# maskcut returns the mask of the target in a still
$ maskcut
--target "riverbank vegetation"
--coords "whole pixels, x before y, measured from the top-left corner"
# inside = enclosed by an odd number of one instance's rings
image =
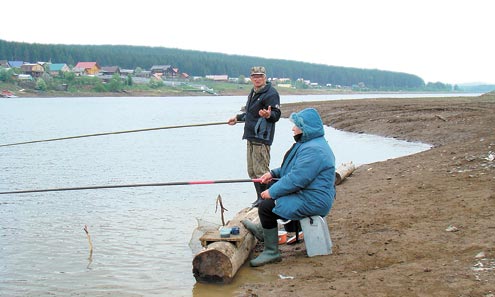
[[[112,96],[125,95],[148,96],[209,94],[216,95],[225,95],[246,94],[250,88],[249,82],[245,76],[252,65],[264,65],[268,71],[267,75],[281,94],[316,94],[364,92],[486,92],[495,89],[495,86],[485,86],[482,90],[473,85],[465,88],[440,82],[425,82],[420,77],[411,74],[373,69],[350,68],[275,59],[270,59],[158,47],[99,45],[88,45],[32,44],[0,40],[0,88],[14,92],[18,96]],[[80,62],[89,60],[99,68],[119,68],[119,73],[88,72],[78,68]],[[153,70],[157,66],[168,67],[169,71],[158,77]],[[54,71],[55,65],[65,65],[66,71]],[[31,66],[40,68],[39,72],[34,72]],[[222,81],[210,77],[223,77]]]
[[[33,63],[44,61],[54,63],[63,63],[73,66],[82,61],[95,61],[101,66],[117,66],[123,69],[150,69],[156,65],[169,65],[190,76],[225,75],[236,78],[247,73],[253,65],[262,65],[266,67],[268,77],[277,78],[287,78],[293,81],[301,79],[324,86],[328,84],[346,86],[360,85],[365,88],[386,90],[409,89],[419,89],[425,87],[425,82],[419,77],[412,74],[374,69],[365,69],[324,65],[294,61],[225,54],[160,47],[133,46],[119,45],[77,45],[43,44],[16,42],[11,42],[0,40],[0,60],[15,60]]]
[[[61,72],[56,76],[45,74],[39,77],[26,80],[16,79],[15,69],[0,69],[0,89],[9,91],[18,97],[63,97],[120,96],[183,96],[206,95],[247,95],[252,85],[241,76],[235,80],[223,81],[216,81],[203,78],[193,80],[176,78],[157,79],[153,78],[137,79],[131,75],[123,76],[115,75],[104,78],[97,76],[78,76],[71,72]],[[358,87],[314,86],[296,82],[289,87],[274,83],[280,94],[286,95],[309,94],[341,94],[363,92],[374,92],[374,90]],[[434,92],[448,92],[452,90],[440,87],[427,89],[423,91]]]

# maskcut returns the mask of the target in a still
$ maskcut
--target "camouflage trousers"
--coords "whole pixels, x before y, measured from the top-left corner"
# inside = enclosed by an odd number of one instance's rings
[[[247,141],[247,166],[248,174],[251,179],[259,178],[265,173],[269,171],[270,159],[270,146],[265,144],[249,141]]]

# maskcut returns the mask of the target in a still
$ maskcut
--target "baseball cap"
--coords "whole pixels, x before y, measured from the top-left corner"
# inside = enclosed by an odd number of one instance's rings
[[[264,67],[262,66],[255,66],[251,68],[251,73],[250,73],[251,75],[260,74],[266,75],[266,72]]]

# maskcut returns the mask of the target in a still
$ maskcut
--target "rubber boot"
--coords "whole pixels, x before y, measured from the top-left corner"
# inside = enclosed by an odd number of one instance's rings
[[[250,265],[254,267],[262,266],[269,263],[277,262],[281,261],[281,255],[278,248],[278,228],[271,229],[263,229],[264,235],[264,250],[259,256],[254,259],[250,261]]]
[[[241,222],[255,237],[258,241],[263,242],[264,240],[264,234],[263,229],[260,222],[256,224],[248,220],[241,220]]]
[[[255,188],[257,193],[257,200],[252,203],[252,207],[258,207],[262,200],[261,193],[265,190],[267,189],[267,185],[265,184],[258,183],[254,183]]]

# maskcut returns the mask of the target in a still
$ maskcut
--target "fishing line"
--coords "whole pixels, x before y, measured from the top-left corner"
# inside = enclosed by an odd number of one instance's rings
[[[65,137],[48,139],[41,140],[37,140],[22,142],[7,144],[0,144],[0,147],[14,146],[19,145],[30,144],[34,143],[47,142],[65,140],[80,138],[100,136],[109,135],[121,134],[130,133],[150,131],[182,128],[195,127],[208,126],[228,124],[228,122],[214,122],[210,123],[192,124],[187,125],[167,126],[162,127],[146,128],[141,129],[120,131],[99,133]]]

